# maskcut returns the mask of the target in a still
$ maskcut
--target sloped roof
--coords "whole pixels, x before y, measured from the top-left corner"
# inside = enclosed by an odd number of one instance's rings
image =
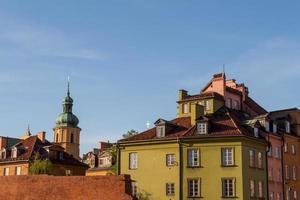
[[[213,98],[218,99],[222,101],[223,100],[224,102],[224,97],[218,93],[216,92],[201,92],[200,94],[192,95],[187,95],[182,101],[196,100],[200,99]]]
[[[184,126],[182,125],[178,126],[179,128],[174,129],[167,133],[165,137],[159,139],[163,140],[173,138],[198,137],[196,138],[203,137],[214,137],[219,136],[217,137],[236,136],[247,136],[254,137],[254,133],[249,128],[244,126],[239,118],[233,110],[224,107],[219,110],[213,114],[205,116],[209,119],[209,133],[205,135],[201,135],[197,134],[197,129],[196,125],[192,126],[190,123],[190,117],[181,118],[177,118],[171,121],[181,122],[185,122]],[[119,143],[124,143],[128,142],[148,140],[157,139],[156,134],[156,130],[157,129],[153,128],[146,131],[126,139],[120,140]]]
[[[248,96],[247,96],[244,102],[244,103],[256,113],[259,115],[262,115],[268,113],[265,109],[258,104],[251,98]]]

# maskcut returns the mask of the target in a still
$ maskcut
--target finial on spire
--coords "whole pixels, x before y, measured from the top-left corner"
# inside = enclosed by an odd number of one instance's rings
[[[70,96],[70,77],[68,75],[67,81],[68,79],[67,90],[67,95]]]
[[[28,136],[31,136],[30,127],[29,123],[25,134]]]

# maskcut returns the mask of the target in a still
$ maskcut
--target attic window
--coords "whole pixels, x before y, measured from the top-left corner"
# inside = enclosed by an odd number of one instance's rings
[[[13,147],[11,151],[11,157],[13,158],[17,158],[18,154],[18,149],[15,147]]]
[[[0,159],[6,159],[6,149],[2,149],[0,155]]]
[[[273,133],[277,133],[277,124],[273,124]]]
[[[156,129],[156,135],[158,138],[165,137],[165,126],[157,126]]]
[[[188,104],[186,103],[184,104],[183,105],[183,113],[185,114],[189,112],[188,109]]]
[[[259,131],[257,127],[255,127],[254,130],[254,136],[258,138],[259,134]]]
[[[285,126],[286,132],[289,133],[290,133],[290,122],[288,121],[286,121]]]
[[[268,133],[270,130],[270,125],[269,121],[265,121],[265,128]]]
[[[207,134],[207,124],[205,123],[197,123],[197,130],[198,134]]]

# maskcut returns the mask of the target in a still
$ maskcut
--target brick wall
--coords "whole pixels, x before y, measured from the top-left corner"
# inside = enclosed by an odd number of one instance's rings
[[[9,176],[7,177],[0,177],[0,199],[11,200],[132,200],[131,196],[126,193],[130,193],[130,180],[128,176],[98,176],[94,177],[76,176],[65,177],[59,176]]]

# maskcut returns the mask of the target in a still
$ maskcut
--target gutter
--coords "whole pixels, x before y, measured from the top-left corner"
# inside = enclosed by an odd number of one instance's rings
[[[177,140],[179,147],[179,200],[183,200],[183,162],[182,162],[183,160],[182,145],[178,137]]]

